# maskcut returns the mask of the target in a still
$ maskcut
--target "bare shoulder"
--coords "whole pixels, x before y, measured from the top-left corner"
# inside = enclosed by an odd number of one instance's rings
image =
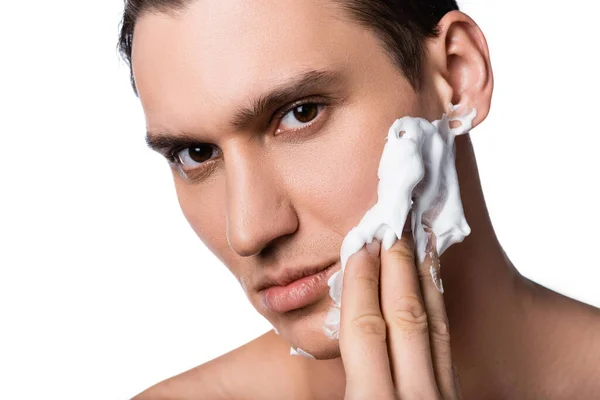
[[[598,367],[600,363],[600,309],[591,305],[542,287],[542,294],[547,312],[545,321],[541,324],[543,331],[539,333],[553,339],[544,353],[552,357],[546,361],[551,368],[546,375],[546,379],[552,382],[547,385],[554,388],[553,392],[566,398],[600,398],[600,382],[598,374]]]
[[[573,360],[573,365],[579,366],[574,369],[581,372],[581,380],[576,391],[577,398],[590,398],[600,399],[600,381],[599,377],[600,363],[600,309],[584,303],[577,302],[580,311],[573,323],[574,327],[573,329],[574,333],[570,340],[579,344],[580,354],[579,360]]]
[[[136,396],[133,400],[192,400],[209,399],[213,400],[242,398],[247,399],[281,399],[283,393],[288,394],[287,399],[307,399],[311,398],[305,366],[305,362],[302,357],[289,357],[289,345],[271,331],[246,344],[206,363],[157,384]]]

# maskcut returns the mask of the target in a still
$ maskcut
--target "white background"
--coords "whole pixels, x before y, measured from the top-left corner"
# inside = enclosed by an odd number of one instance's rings
[[[155,383],[233,349],[271,328],[247,301],[234,278],[198,240],[180,213],[166,162],[145,147],[143,112],[129,85],[127,71],[115,52],[122,1],[8,1],[3,1],[0,16],[0,356],[0,399],[126,399]],[[571,297],[600,307],[600,265],[595,254],[600,219],[597,175],[600,171],[599,68],[598,1],[510,1],[472,0],[459,3],[482,27],[490,46],[495,80],[493,104],[489,118],[472,133],[488,206],[498,237],[513,262],[523,275]]]

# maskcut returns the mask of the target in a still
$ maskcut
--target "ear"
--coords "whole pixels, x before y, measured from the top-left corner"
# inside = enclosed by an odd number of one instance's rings
[[[473,108],[477,109],[477,115],[473,122],[473,128],[487,117],[490,108],[493,89],[493,76],[487,43],[481,30],[470,17],[459,11],[450,11],[438,23],[439,36],[426,42],[426,54],[424,62],[429,82],[424,82],[424,89],[434,91],[446,113],[450,113],[449,103],[465,106],[469,110]]]

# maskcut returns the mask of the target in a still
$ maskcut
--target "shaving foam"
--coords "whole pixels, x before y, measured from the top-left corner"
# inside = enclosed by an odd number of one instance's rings
[[[477,112],[474,108],[467,115],[450,117],[444,113],[440,120],[430,122],[422,118],[405,116],[394,121],[389,130],[377,174],[379,179],[377,203],[367,211],[357,226],[351,229],[344,238],[340,251],[341,269],[332,275],[328,281],[329,291],[333,304],[326,317],[324,331],[330,339],[339,339],[340,314],[343,276],[346,264],[350,256],[375,239],[380,240],[387,251],[401,237],[404,226],[410,211],[412,233],[419,263],[424,263],[428,238],[425,226],[435,234],[437,255],[441,255],[448,247],[463,240],[471,231],[466,221],[461,201],[455,162],[455,152],[454,137],[469,132]],[[443,286],[434,267],[429,270],[436,287],[443,293]],[[450,104],[451,115],[461,107]],[[459,123],[459,127],[451,128],[451,122]]]
[[[298,348],[294,349],[294,347],[290,347],[290,355],[297,356],[303,356],[310,359],[315,359],[315,357],[300,348]]]

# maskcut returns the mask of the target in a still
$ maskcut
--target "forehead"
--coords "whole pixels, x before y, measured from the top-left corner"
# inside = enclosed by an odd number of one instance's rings
[[[174,16],[158,13],[148,13],[141,16],[135,27],[132,58],[134,76],[147,119],[166,119],[192,123],[191,115],[203,109],[211,109],[211,116],[203,115],[204,124],[210,123],[211,118],[216,121],[230,110],[231,106],[243,103],[249,95],[257,95],[300,70],[357,67],[357,57],[364,56],[364,46],[373,46],[376,39],[366,30],[349,21],[333,1],[315,0],[201,0],[193,2],[181,15]],[[164,121],[146,121],[159,124]]]

